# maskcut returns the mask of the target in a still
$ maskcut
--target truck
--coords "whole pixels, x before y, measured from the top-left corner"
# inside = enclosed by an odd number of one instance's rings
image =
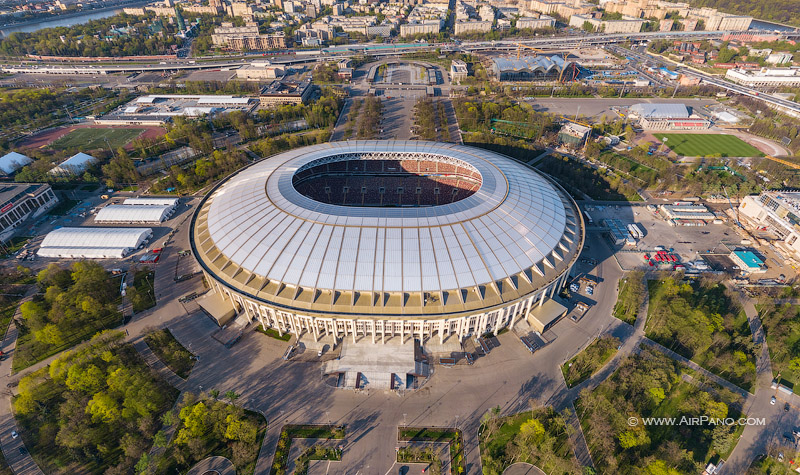
[[[630,236],[636,239],[640,239],[643,237],[641,232],[639,228],[635,223],[632,223],[627,225],[627,229]]]

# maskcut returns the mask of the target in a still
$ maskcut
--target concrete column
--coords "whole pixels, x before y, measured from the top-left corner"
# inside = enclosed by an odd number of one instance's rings
[[[401,320],[401,345],[404,344],[405,330],[405,321],[403,320]]]
[[[355,320],[351,320],[350,322],[352,326],[352,336],[353,342],[355,345],[356,341],[356,329],[357,329]]]
[[[313,332],[314,336],[314,341],[317,342],[319,341],[319,331],[318,327],[316,323],[312,321]]]
[[[438,329],[440,340],[440,345],[443,344],[444,336],[444,329],[446,321],[439,321],[438,324]]]
[[[338,340],[338,331],[337,322],[334,318],[331,323],[332,323],[333,330],[335,341]]]
[[[498,311],[495,320],[493,333],[496,337],[500,329],[500,325],[501,321],[503,318],[503,313],[507,310],[501,310],[503,311]]]
[[[381,324],[382,340],[382,344],[386,345],[385,344],[385,339],[386,323],[387,323],[386,321],[382,321]]]
[[[540,298],[538,306],[541,307],[546,297],[546,291],[543,291]]]

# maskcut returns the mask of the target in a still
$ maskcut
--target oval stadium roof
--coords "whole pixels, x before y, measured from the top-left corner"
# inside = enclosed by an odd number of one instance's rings
[[[582,242],[582,221],[572,200],[558,187],[538,173],[502,155],[485,150],[451,144],[414,141],[357,141],[328,143],[289,151],[252,165],[220,184],[198,208],[193,225],[193,246],[202,265],[220,279],[259,298],[276,302],[280,290],[270,290],[270,284],[296,289],[288,299],[301,306],[299,294],[304,290],[359,293],[364,292],[436,292],[489,287],[518,296],[546,283],[572,263]],[[475,193],[454,203],[424,207],[357,207],[321,203],[296,191],[291,178],[314,162],[356,159],[425,160],[465,162],[480,173],[482,183]]]

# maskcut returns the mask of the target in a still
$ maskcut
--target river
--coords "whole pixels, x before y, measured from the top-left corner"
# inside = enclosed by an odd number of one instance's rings
[[[116,6],[96,10],[88,11],[84,13],[70,14],[62,16],[57,16],[51,19],[44,19],[40,21],[26,22],[19,25],[12,25],[0,27],[0,38],[5,37],[14,32],[33,32],[41,29],[55,27],[66,27],[87,22],[91,20],[106,18],[118,14],[122,12],[122,6]],[[124,5],[126,7],[134,7],[146,4],[148,2],[134,2]]]
[[[766,21],[754,19],[751,24],[749,29],[752,30],[792,31],[794,31],[798,28],[794,27],[785,25]]]

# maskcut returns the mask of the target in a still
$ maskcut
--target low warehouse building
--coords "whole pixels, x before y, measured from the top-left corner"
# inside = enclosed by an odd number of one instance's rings
[[[174,207],[169,205],[109,205],[99,210],[94,220],[98,223],[161,223],[169,218]]]
[[[711,123],[706,119],[692,115],[689,110],[684,104],[676,103],[640,103],[630,107],[630,112],[639,122],[643,129],[666,130],[695,129],[704,129],[710,127]]]
[[[115,228],[63,227],[50,232],[43,240],[37,255],[43,257],[68,258],[122,258],[145,244],[152,236],[152,228]]]

